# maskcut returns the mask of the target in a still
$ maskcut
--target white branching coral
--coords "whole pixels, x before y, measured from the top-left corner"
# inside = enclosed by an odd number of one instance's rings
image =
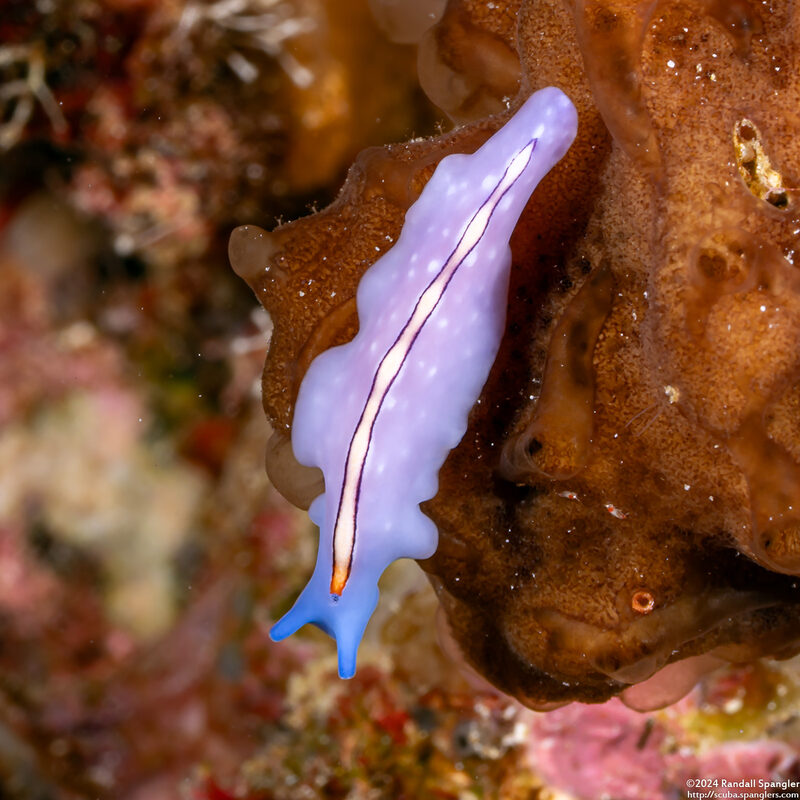
[[[0,151],[10,149],[19,141],[34,112],[37,101],[49,119],[56,133],[65,133],[67,123],[56,100],[46,82],[46,61],[43,49],[39,44],[0,44],[0,121]]]
[[[185,40],[192,30],[203,24],[210,24],[239,37],[243,48],[260,51],[276,61],[294,84],[301,88],[307,88],[313,81],[315,75],[286,48],[286,43],[300,35],[313,32],[317,26],[314,16],[298,13],[297,4],[280,0],[218,0],[210,3],[191,0],[186,4],[176,31],[176,38]],[[246,84],[256,79],[259,69],[238,48],[231,51],[226,60],[233,72]]]

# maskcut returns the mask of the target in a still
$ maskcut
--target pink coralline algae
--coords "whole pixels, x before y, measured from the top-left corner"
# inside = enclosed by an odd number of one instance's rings
[[[690,788],[697,779],[707,781],[709,797],[724,796],[724,782],[750,782],[755,789],[772,782],[780,783],[797,775],[799,758],[796,748],[779,741],[729,742],[712,745],[698,754],[675,737],[679,729],[675,722],[637,713],[624,706],[620,701],[613,699],[601,706],[589,707],[576,704],[533,718],[528,758],[548,784],[568,792],[581,800],[610,796],[619,800],[661,800],[675,795],[676,790]]]

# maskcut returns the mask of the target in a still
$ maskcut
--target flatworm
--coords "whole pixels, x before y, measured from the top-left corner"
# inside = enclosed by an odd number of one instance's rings
[[[326,491],[314,500],[308,512],[321,531],[315,572],[290,611],[272,629],[270,635],[277,642],[309,622],[336,638],[341,678],[355,674],[356,651],[378,599],[378,577],[397,558],[428,558],[435,551],[439,533],[418,505],[436,494],[440,466],[465,433],[469,414],[480,393],[495,358],[504,329],[511,258],[509,240],[520,215],[536,185],[567,151],[577,133],[577,114],[570,100],[556,87],[538,90],[475,154],[445,157],[410,210],[397,243],[364,274],[356,292],[360,331],[350,343],[324,351],[312,362],[300,386],[292,426],[292,446],[299,462],[322,469]]]

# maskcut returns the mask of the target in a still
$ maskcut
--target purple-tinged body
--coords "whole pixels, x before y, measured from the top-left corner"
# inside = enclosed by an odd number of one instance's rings
[[[310,621],[337,639],[340,676],[354,675],[357,648],[378,599],[377,578],[396,558],[427,558],[436,550],[438,534],[434,523],[420,511],[419,503],[436,495],[439,468],[466,432],[468,416],[488,376],[504,330],[511,254],[508,242],[520,215],[536,185],[567,151],[577,132],[577,113],[562,91],[549,87],[533,94],[507,123],[472,155],[450,155],[441,161],[416,203],[408,210],[399,241],[364,274],[357,291],[360,331],[350,343],[325,351],[313,361],[300,387],[292,425],[292,446],[299,462],[322,469],[326,490],[310,506],[311,519],[320,527],[320,545],[314,574],[291,610],[271,629],[272,639],[283,639]]]

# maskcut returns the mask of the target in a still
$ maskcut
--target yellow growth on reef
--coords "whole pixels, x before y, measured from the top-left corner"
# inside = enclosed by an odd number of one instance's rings
[[[789,203],[788,189],[784,186],[781,174],[772,167],[770,161],[761,143],[761,133],[751,120],[745,118],[734,124],[733,139],[738,170],[749,190],[757,197],[780,209],[785,209]]]

